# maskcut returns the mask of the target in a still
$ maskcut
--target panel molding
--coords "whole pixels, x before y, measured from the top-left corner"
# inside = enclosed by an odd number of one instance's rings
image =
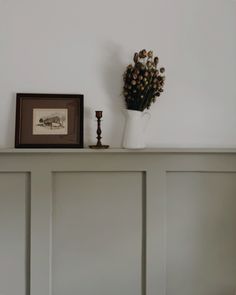
[[[0,293],[4,293],[11,292],[23,295],[30,295],[30,173],[26,172],[11,171],[0,171],[0,185],[1,223],[0,233],[1,233],[0,251],[1,261],[1,279],[3,280],[0,287]],[[17,280],[13,283],[11,282]]]
[[[175,189],[171,188],[170,179],[166,189],[171,191],[166,193],[166,199],[169,203],[168,207],[172,210],[168,213],[167,206],[165,211],[166,217],[169,221],[168,235],[170,240],[168,247],[170,249],[173,244],[177,247],[172,251],[175,255],[173,260],[173,255],[167,256],[174,265],[176,274],[174,279],[172,274],[172,284],[169,293],[166,285],[166,295],[175,294],[189,294],[191,288],[193,294],[217,294],[234,294],[236,289],[235,281],[236,275],[235,269],[236,263],[236,250],[233,256],[228,257],[228,262],[220,259],[227,258],[227,252],[221,247],[226,246],[227,240],[222,241],[222,236],[224,236],[224,231],[225,221],[229,228],[225,228],[228,233],[228,248],[232,250],[232,245],[236,245],[236,241],[235,236],[232,232],[236,224],[235,213],[232,212],[228,220],[228,208],[235,208],[236,200],[236,188],[235,183],[236,171],[228,170],[230,171],[220,170],[189,171],[183,170],[166,171],[166,178],[172,179]],[[175,279],[181,276],[181,266],[187,268],[187,276],[194,281],[190,288],[187,282],[184,285],[184,279]],[[197,278],[199,281],[199,273],[203,278],[205,269],[211,269],[211,271],[205,275],[205,281],[196,285]],[[213,265],[210,263],[204,266],[202,266],[212,253],[214,260]],[[191,259],[195,260],[191,269],[187,263]],[[179,286],[183,289],[183,285],[189,289],[180,292]],[[210,240],[211,247],[203,241]],[[231,265],[231,272],[227,269],[226,265]],[[222,275],[222,267],[228,275]],[[177,177],[180,182],[176,183],[173,177]],[[195,239],[198,234],[203,240]],[[190,227],[196,235],[191,235]],[[234,261],[234,267],[229,263],[229,261]],[[176,271],[176,259],[179,264]],[[185,241],[180,248],[180,241]],[[181,248],[187,247],[186,253]],[[196,258],[188,253],[195,253]],[[196,249],[198,242],[202,245]],[[176,198],[181,200],[177,205]],[[173,221],[176,215],[180,217]],[[203,261],[201,255],[206,255]],[[191,277],[191,271],[196,274]],[[224,277],[224,283],[219,279]],[[227,203],[230,199],[231,207]],[[186,243],[187,232],[189,235]],[[183,204],[187,207],[181,208]],[[191,246],[186,246],[189,242]],[[199,267],[204,268],[199,271]],[[183,259],[178,260],[179,256]],[[195,201],[192,204],[191,199]],[[180,234],[175,236],[176,232]],[[199,258],[201,262],[197,263]],[[215,271],[215,277],[212,275]],[[183,222],[184,218],[188,219]],[[221,269],[221,276],[219,276],[220,271]],[[224,212],[221,208],[225,208]],[[215,237],[211,240],[211,236]],[[170,194],[172,196],[170,201]],[[189,207],[190,213],[188,211]]]
[[[143,173],[143,178],[145,201],[143,198],[143,216],[142,231],[145,236],[142,240],[142,262],[143,266],[142,281],[142,295],[164,295],[168,295],[166,289],[166,221],[167,173],[175,172],[224,173],[236,173],[236,149],[154,149],[152,150],[136,151],[114,150],[99,152],[88,150],[79,151],[73,150],[0,150],[0,172],[8,173],[15,172],[30,173],[30,193],[31,201],[30,228],[31,234],[30,257],[31,261],[30,268],[30,292],[26,295],[52,295],[51,275],[52,269],[51,261],[52,255],[52,243],[51,239],[52,229],[52,181],[53,173],[76,172],[139,172]]]
[[[113,255],[114,264],[123,270],[120,274],[124,283],[121,287],[124,289],[126,284],[130,288],[132,284],[127,282],[124,277],[125,271],[124,267],[127,261],[127,266],[128,270],[127,275],[133,278],[133,289],[140,290],[140,294],[146,295],[145,284],[145,243],[146,243],[144,227],[146,223],[145,218],[146,189],[145,184],[145,173],[138,171],[76,171],[78,172],[57,172],[53,173],[53,188],[54,196],[53,207],[56,208],[57,215],[53,214],[53,220],[59,222],[54,224],[53,236],[56,241],[61,241],[60,231],[60,227],[65,227],[66,232],[65,236],[70,235],[70,231],[67,232],[66,225],[69,219],[65,218],[65,214],[68,214],[68,209],[72,207],[72,199],[75,205],[72,210],[72,221],[68,222],[73,225],[72,234],[76,223],[74,218],[76,210],[78,210],[78,218],[81,224],[85,223],[85,227],[88,221],[88,240],[93,240],[91,233],[93,230],[91,224],[97,225],[100,221],[105,226],[103,235],[106,236],[105,228],[109,231],[108,238],[111,234],[115,240],[124,233],[125,240],[121,239],[116,240],[118,244],[112,246],[111,250],[116,252],[120,242],[122,256],[118,259]],[[106,240],[102,241],[98,236],[98,247],[100,255],[105,259],[106,255],[101,249],[101,241],[107,249],[110,256],[109,245],[106,244]],[[113,220],[118,236],[113,236],[109,223],[113,224]],[[131,241],[127,235],[127,229],[131,227],[133,229]],[[104,215],[113,216],[109,222],[108,218],[105,222],[102,212],[105,207]],[[78,225],[78,231],[84,236],[86,229]],[[81,206],[88,210],[88,217],[83,216],[84,211],[79,207]],[[137,247],[130,248],[133,239],[137,241]],[[59,265],[64,256],[61,257],[60,252],[56,251],[59,261]],[[95,247],[96,241],[90,245],[94,252]],[[88,266],[91,267],[91,258],[87,256],[88,260]],[[104,265],[109,264],[111,257],[106,261],[104,259]],[[98,262],[101,258],[95,258],[95,269]],[[114,269],[114,276],[119,279],[118,273],[115,271],[116,267]],[[132,265],[139,265],[139,269],[134,270]],[[83,250],[86,242],[82,240],[81,245]],[[114,293],[120,292],[116,285]],[[76,242],[76,233],[71,236]],[[106,176],[110,186],[106,187]],[[59,290],[55,289],[52,294],[57,294]],[[57,248],[56,244],[53,245],[53,252]],[[94,271],[92,270],[90,275],[94,278]],[[95,208],[98,208],[98,214],[94,212]],[[63,243],[63,248],[67,247],[67,243]],[[54,286],[58,286],[58,277]],[[68,208],[65,203],[67,199],[68,195]],[[118,224],[122,224],[122,227],[117,228]],[[126,192],[130,192],[132,195],[126,195]],[[122,219],[116,213],[117,209]],[[65,278],[65,286],[67,286],[67,279]],[[104,280],[104,286],[109,283]],[[82,288],[77,291],[83,293]],[[60,215],[63,221],[60,224]],[[57,208],[57,195],[59,204]],[[126,209],[131,209],[130,214]],[[79,267],[78,272],[83,271]],[[106,268],[105,273],[110,272]],[[71,191],[72,197],[69,193],[71,187]],[[113,213],[108,212],[110,208]],[[87,252],[84,250],[85,258]],[[108,192],[105,195],[101,192]],[[93,206],[91,200],[95,202]],[[125,256],[130,254],[130,258]],[[92,192],[90,195],[86,192]],[[105,286],[104,291],[108,289]],[[84,259],[80,262],[83,264]],[[108,208],[108,204],[112,205]],[[64,205],[66,209],[63,211]],[[124,224],[124,220],[128,221]],[[54,260],[54,264],[58,260]],[[133,199],[133,204],[130,203]],[[99,234],[96,231],[95,235]],[[61,234],[65,233],[63,230]],[[117,254],[119,257],[119,250]],[[136,254],[137,259],[134,258]],[[58,273],[61,275],[61,271]]]

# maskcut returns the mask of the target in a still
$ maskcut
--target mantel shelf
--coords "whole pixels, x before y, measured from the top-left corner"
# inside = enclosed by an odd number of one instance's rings
[[[158,148],[136,149],[129,149],[113,148],[101,150],[96,150],[87,148],[81,149],[59,149],[61,148],[55,149],[26,149],[4,148],[0,148],[0,154],[81,154],[86,153],[95,154],[99,153],[106,154],[117,154],[121,153],[140,154],[167,153],[191,153],[220,154],[224,153],[225,154],[236,154],[236,148]]]

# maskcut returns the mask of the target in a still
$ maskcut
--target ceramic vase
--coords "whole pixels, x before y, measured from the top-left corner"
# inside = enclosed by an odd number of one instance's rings
[[[126,117],[126,121],[125,126],[123,141],[123,148],[132,149],[142,149],[146,147],[145,137],[145,133],[150,117],[151,117],[150,112],[146,111],[140,112],[142,111],[130,110],[125,110],[124,112]]]

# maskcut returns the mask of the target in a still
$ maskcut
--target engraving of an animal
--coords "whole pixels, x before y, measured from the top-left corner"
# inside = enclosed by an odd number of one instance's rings
[[[55,127],[64,127],[63,124],[63,123],[60,118],[59,116],[52,116],[54,117],[50,117],[43,119],[44,118],[40,118],[39,123],[45,126],[48,126],[52,128]]]

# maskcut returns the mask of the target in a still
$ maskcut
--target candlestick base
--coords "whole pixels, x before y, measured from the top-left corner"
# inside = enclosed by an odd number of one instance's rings
[[[108,149],[109,147],[109,145],[90,145],[89,148],[94,149]]]

